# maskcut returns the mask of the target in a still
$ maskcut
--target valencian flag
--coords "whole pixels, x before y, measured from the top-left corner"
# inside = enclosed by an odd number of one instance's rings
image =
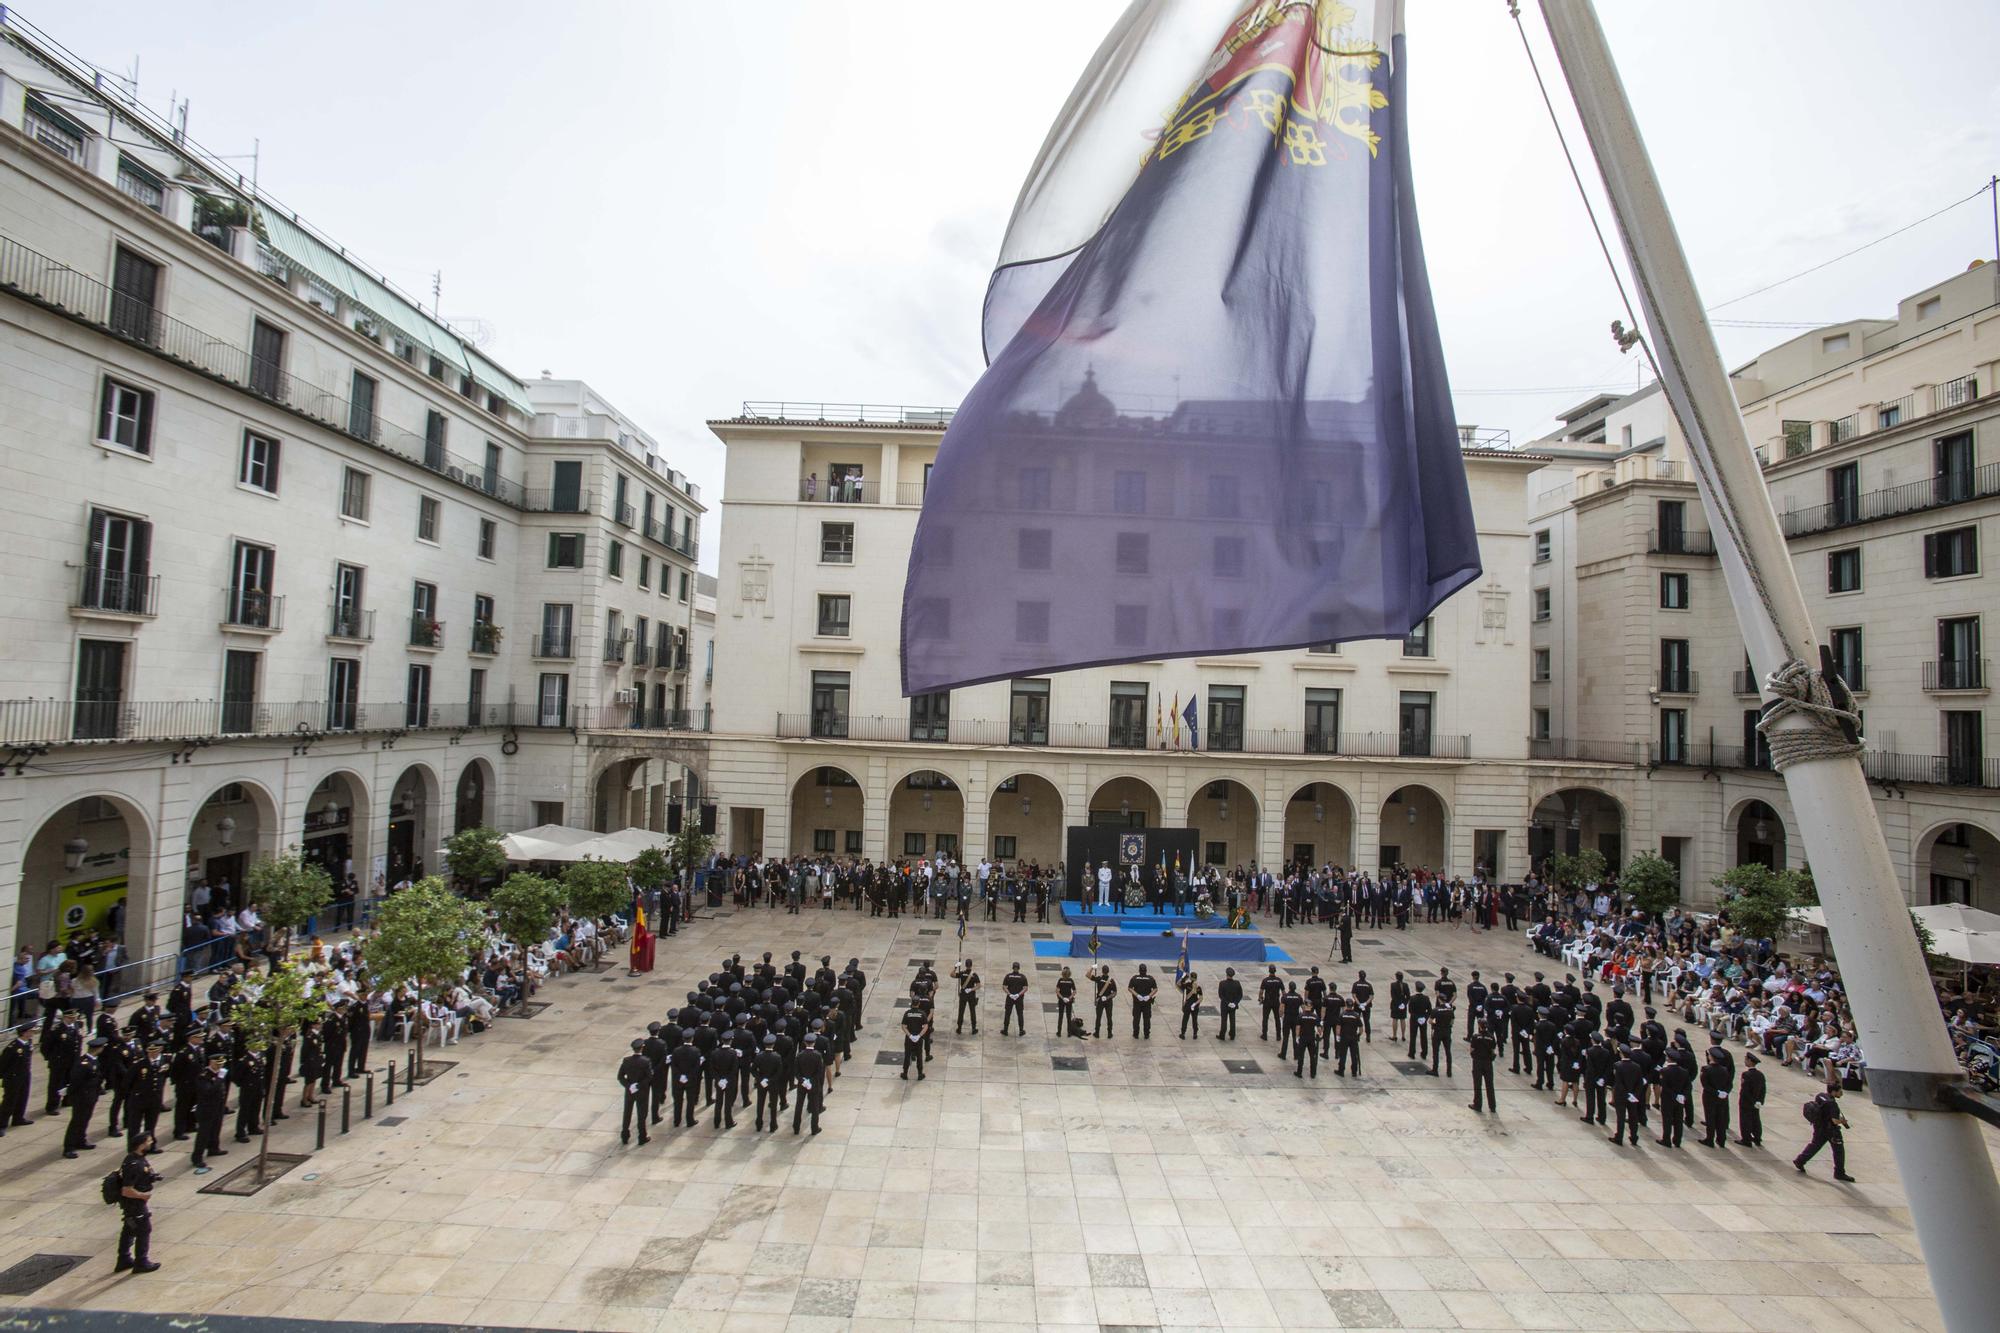
[[[1179,955],[1175,972],[1175,981],[1177,986],[1182,985],[1189,970],[1188,965],[1188,951],[1189,945],[1188,930],[1184,928]]]
[[[1096,53],[1052,127],[1019,197],[984,304],[986,369],[954,416],[932,471],[910,559],[901,626],[905,694],[1065,668],[1402,636],[1480,570],[1471,507],[1414,212],[1405,55],[1397,0],[1133,0]]]

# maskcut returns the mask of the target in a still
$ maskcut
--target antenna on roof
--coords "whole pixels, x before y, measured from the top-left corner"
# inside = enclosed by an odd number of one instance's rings
[[[442,273],[440,269],[435,271],[432,276],[433,316],[439,318]]]

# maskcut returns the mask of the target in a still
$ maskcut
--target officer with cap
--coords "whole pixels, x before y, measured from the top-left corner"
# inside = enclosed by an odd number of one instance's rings
[[[819,1121],[823,1107],[825,1074],[826,1065],[816,1038],[807,1036],[797,1058],[796,1071],[797,1096],[793,1107],[794,1113],[793,1134],[800,1134],[802,1118],[809,1115],[811,1122],[811,1134],[816,1135],[822,1131]]]
[[[4,1136],[6,1128],[27,1126],[33,1123],[26,1115],[31,1088],[34,1048],[22,1029],[17,1029],[9,1043],[0,1050],[0,1136]]]
[[[691,1032],[684,1029],[680,1044],[669,1055],[670,1087],[674,1127],[692,1126],[698,1113],[701,1072],[704,1060],[700,1048],[694,1043]]]
[[[737,1035],[732,1029],[721,1033],[721,1039],[709,1058],[705,1071],[710,1075],[714,1094],[714,1111],[711,1124],[715,1128],[734,1128],[734,1109],[738,1091],[736,1081],[740,1058],[736,1043]]]
[[[227,1150],[220,1148],[220,1134],[226,1112],[229,1087],[224,1053],[219,1047],[207,1053],[205,1068],[199,1072],[195,1087],[194,1145],[192,1163],[196,1174],[204,1174],[210,1169],[206,1165],[207,1157],[227,1155]]]
[[[760,1048],[752,1060],[752,1076],[756,1086],[755,1129],[764,1131],[767,1110],[769,1117],[768,1130],[774,1132],[778,1126],[778,1109],[782,1094],[783,1061],[776,1049],[777,1036],[769,1034],[762,1037]]]
[[[80,1150],[91,1150],[98,1146],[88,1141],[89,1121],[103,1089],[103,1079],[99,1069],[99,1059],[108,1042],[102,1037],[91,1037],[87,1043],[84,1053],[76,1057],[70,1072],[68,1087],[68,1101],[71,1111],[70,1122],[65,1136],[63,1156],[70,1159],[78,1158]]]
[[[668,1075],[667,1064],[671,1049],[665,1037],[663,1024],[656,1021],[648,1024],[648,1036],[642,1040],[641,1049],[651,1068],[651,1074],[648,1081],[648,1108],[652,1125],[662,1121],[662,1110],[668,1091]]]
[[[622,1061],[616,1074],[623,1093],[621,1124],[621,1144],[631,1143],[632,1124],[636,1114],[640,1146],[648,1143],[648,1109],[649,1091],[654,1075],[653,1066],[644,1053],[647,1040],[635,1037],[631,1042],[631,1052]]]
[[[1002,1035],[1008,1035],[1010,1019],[1017,1026],[1016,1035],[1025,1035],[1025,997],[1028,981],[1017,960],[1002,981],[1004,998]]]

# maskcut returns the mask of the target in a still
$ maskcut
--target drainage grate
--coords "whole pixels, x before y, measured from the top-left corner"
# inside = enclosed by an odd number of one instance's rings
[[[1400,1060],[1391,1060],[1391,1064],[1402,1073],[1408,1075],[1429,1075],[1430,1067],[1428,1063],[1422,1061]]]
[[[1223,1061],[1226,1071],[1235,1074],[1258,1074],[1262,1072],[1260,1064],[1255,1060],[1231,1059]]]
[[[382,1127],[393,1127],[405,1123],[408,1118],[401,1116],[386,1116],[377,1118],[374,1123]]]
[[[928,967],[934,967],[936,961],[932,958],[924,957],[926,958],[912,958],[908,960],[908,965],[915,968]]]
[[[1030,931],[1030,939],[1043,940],[1052,940],[1056,938],[1055,934],[1048,932],[1042,932]]]
[[[0,1272],[0,1295],[13,1296],[24,1296],[61,1277],[86,1260],[85,1256],[46,1254],[35,1254]]]
[[[1088,1072],[1088,1057],[1080,1056],[1052,1056],[1051,1061],[1052,1069],[1059,1072]]]
[[[900,1066],[902,1062],[900,1051],[882,1050],[876,1053],[875,1062],[876,1066]]]
[[[1413,968],[1405,970],[1407,975],[1414,978],[1430,978],[1436,976],[1433,971],[1426,969],[1416,969]]]
[[[1379,946],[1383,944],[1383,940],[1376,938],[1358,938],[1353,941],[1358,944],[1370,946]]]
[[[508,1018],[517,1018],[522,1019],[531,1018],[549,1008],[550,1002],[531,1001],[516,1006],[501,1016]]]
[[[907,1009],[911,1003],[910,997],[899,997],[894,1000],[894,1007],[901,1009]]]
[[[1059,971],[1066,965],[1058,963],[1038,962],[1034,966],[1037,971]]]
[[[932,936],[940,936],[942,932],[941,929],[933,928],[919,929],[916,933],[919,937]]]
[[[1311,969],[1308,967],[1289,967],[1282,969],[1286,975],[1297,977],[1305,977],[1311,975]]]

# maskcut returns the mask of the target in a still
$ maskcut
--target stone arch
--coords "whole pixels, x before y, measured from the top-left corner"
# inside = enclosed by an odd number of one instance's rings
[[[1049,871],[1064,858],[1065,808],[1060,784],[1038,771],[1023,769],[995,782],[989,800],[988,825],[990,846],[997,859],[1037,863]],[[998,838],[1014,838],[1012,857],[1000,857]]]
[[[1258,833],[1261,804],[1249,784],[1233,777],[1212,777],[1195,782],[1187,805],[1185,826],[1197,832],[1197,857],[1200,862],[1226,871],[1253,863],[1259,855]]]
[[[417,879],[440,868],[437,854],[439,839],[436,813],[441,807],[441,782],[435,769],[423,761],[405,765],[391,784],[387,800],[387,874],[390,885],[407,877]]]
[[[1308,859],[1315,865],[1352,866],[1355,853],[1355,838],[1358,824],[1357,805],[1352,795],[1337,783],[1321,780],[1304,784],[1290,794],[1284,812],[1283,852],[1286,862]],[[1311,849],[1307,858],[1297,855],[1302,849]]]
[[[305,857],[326,869],[338,883],[346,873],[353,873],[364,892],[370,892],[374,869],[368,860],[372,844],[372,798],[367,780],[352,768],[333,767],[320,774],[308,796],[298,824],[300,846]]]
[[[1134,826],[1159,827],[1164,814],[1165,806],[1161,793],[1152,782],[1135,774],[1121,773],[1103,779],[1095,784],[1086,806],[1088,823],[1098,823],[1100,815],[1105,817],[1105,822],[1132,822],[1130,817],[1135,814],[1142,817]]]
[[[1566,784],[1553,786],[1539,797],[1531,808],[1528,836],[1530,866],[1539,867],[1554,852],[1574,854],[1587,848],[1603,854],[1609,869],[1620,869],[1628,852],[1627,841],[1629,822],[1625,803],[1610,793],[1588,784]]]
[[[1729,867],[1749,863],[1765,864],[1777,869],[1785,868],[1794,832],[1784,810],[1775,804],[1756,797],[1750,797],[1739,801],[1732,807],[1724,821],[1724,830],[1729,840]]]
[[[930,766],[917,766],[897,777],[887,789],[887,838],[885,854],[888,859],[934,857],[941,853],[956,861],[962,858],[965,815],[964,784],[959,778]]]
[[[197,804],[187,832],[188,851],[184,890],[188,906],[198,899],[235,910],[244,906],[242,889],[249,866],[275,856],[297,839],[285,840],[278,800],[262,783],[246,778],[217,784]]]
[[[1983,910],[2000,912],[2000,835],[1976,818],[1934,821],[1912,844],[1910,902],[1915,905],[1956,901]]]
[[[792,783],[789,856],[808,855],[816,851],[846,854],[849,847],[860,848],[864,843],[867,814],[866,790],[862,780],[843,764],[817,764],[808,768]]]
[[[1451,839],[1451,811],[1448,802],[1437,790],[1419,783],[1408,783],[1392,791],[1382,805],[1379,822],[1378,861],[1382,868],[1398,864],[1448,874]]]
[[[475,756],[463,766],[454,784],[452,830],[455,834],[471,827],[492,824],[491,809],[495,794],[495,774],[491,762],[483,756]]]
[[[16,946],[40,950],[50,939],[63,939],[89,928],[125,941],[129,951],[146,947],[146,924],[152,906],[157,834],[140,803],[116,791],[100,790],[73,797],[45,813],[22,844],[21,879],[17,888],[14,933]]]

